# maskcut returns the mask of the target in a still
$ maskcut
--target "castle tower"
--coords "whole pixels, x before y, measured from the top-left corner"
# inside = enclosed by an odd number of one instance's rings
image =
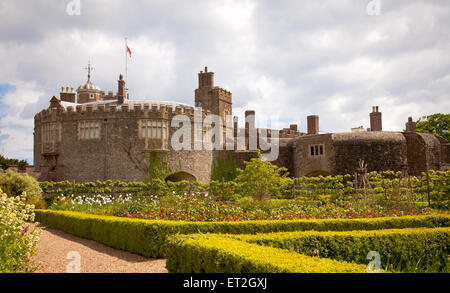
[[[195,91],[195,107],[201,107],[205,110],[210,110],[213,114],[220,115],[225,125],[225,115],[232,115],[232,96],[231,92],[225,90],[219,87],[214,86],[214,72],[208,72],[208,68],[206,66],[203,73],[202,71],[198,74],[198,78],[199,83],[198,87]]]
[[[413,122],[412,117],[409,117],[408,120],[409,121],[405,124],[406,132],[415,132],[416,130],[416,122]]]
[[[309,115],[311,116],[307,116],[307,133],[311,135],[318,134],[319,130],[319,116],[317,115]]]
[[[371,131],[382,131],[382,114],[383,113],[379,112],[378,106],[374,106],[372,107],[372,111],[370,114],[370,127]]]
[[[89,61],[87,69],[88,73],[88,79],[86,83],[79,86],[77,90],[78,98],[78,103],[85,103],[94,102],[100,100],[102,97],[102,93],[99,87],[92,83],[91,80],[91,71],[95,68],[91,67],[90,62]]]

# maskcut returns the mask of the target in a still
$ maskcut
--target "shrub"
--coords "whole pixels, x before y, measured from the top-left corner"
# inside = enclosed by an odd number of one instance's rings
[[[37,245],[39,241],[40,229],[34,228],[32,224],[28,223],[34,220],[33,206],[24,203],[25,195],[18,197],[9,197],[0,191],[0,273],[5,273],[28,272],[34,271],[37,267],[31,260],[37,249]]]
[[[204,235],[197,234],[193,235],[179,235],[169,238],[167,248],[167,259],[166,266],[169,272],[180,273],[227,273],[231,272],[236,273],[362,273],[366,272],[366,265],[363,265],[307,256],[291,252],[281,249],[261,246],[219,236],[220,235]]]
[[[36,210],[36,220],[49,227],[57,229],[85,238],[92,239],[109,246],[143,255],[149,257],[164,257],[167,236],[175,234],[214,233],[243,234],[310,230],[323,231],[333,230],[338,231],[420,227],[450,227],[450,215],[393,217],[362,219],[334,219],[312,220],[293,220],[222,222],[196,222],[134,219],[108,216],[102,216],[66,211]]]
[[[257,158],[253,158],[248,162],[244,162],[246,166],[243,171],[238,168],[239,174],[234,181],[239,184],[239,192],[260,200],[269,196],[280,196],[293,185],[293,180],[288,175],[287,169],[283,167],[279,167],[261,158],[261,155],[259,149]]]
[[[24,193],[26,193],[26,200],[30,203],[34,203],[38,202],[42,200],[42,191],[37,180],[27,174],[19,174],[8,169],[4,174],[0,174],[0,188],[10,196],[20,196]]]
[[[230,236],[236,239],[256,244],[280,248],[299,252],[306,255],[313,255],[314,251],[318,252],[321,257],[334,259],[340,261],[354,262],[363,264],[367,263],[366,257],[368,252],[377,251],[380,255],[383,267],[390,267],[396,271],[419,272],[448,272],[450,266],[448,256],[450,245],[450,228],[413,228],[366,231],[350,231],[338,232],[334,231],[324,232],[310,231],[296,232],[269,233],[265,234]]]

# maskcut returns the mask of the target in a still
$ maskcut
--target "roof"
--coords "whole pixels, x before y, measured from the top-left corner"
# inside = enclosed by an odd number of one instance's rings
[[[400,142],[405,142],[405,138],[401,132],[379,131],[371,131],[367,132],[351,132],[335,133],[331,134],[331,139],[336,143],[352,143],[372,141],[373,142],[397,142],[402,143]]]
[[[99,87],[91,82],[89,79],[85,84],[80,85],[77,90],[77,92],[80,91],[91,90],[100,91],[100,87]]]

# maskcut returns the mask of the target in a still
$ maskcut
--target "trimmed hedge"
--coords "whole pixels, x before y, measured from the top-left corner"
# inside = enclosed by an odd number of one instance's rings
[[[245,234],[310,230],[325,231],[372,230],[394,228],[425,227],[450,227],[450,215],[414,216],[361,219],[336,219],[276,221],[211,222],[193,222],[177,221],[133,219],[118,217],[94,215],[76,212],[45,210],[35,210],[36,220],[46,226],[64,231],[84,238],[91,239],[109,246],[150,257],[164,257],[165,243],[168,235],[179,234],[212,233]]]
[[[252,235],[232,235],[232,239],[241,240],[255,244],[268,246],[295,251],[307,255],[312,255],[316,250],[320,257],[329,258],[340,261],[356,262],[362,264],[367,264],[366,256],[369,251],[376,251],[380,254],[382,266],[386,268],[389,264],[394,271],[415,272],[449,272],[450,266],[449,254],[450,250],[450,228],[412,228],[368,231],[320,232],[314,231],[294,232],[272,233]]]
[[[227,273],[231,272],[236,273],[365,273],[367,269],[365,265],[307,256],[277,248],[266,247],[220,236],[212,234],[201,235],[197,234],[194,235],[180,235],[169,237],[167,244],[167,257],[166,266],[169,272],[174,273]]]

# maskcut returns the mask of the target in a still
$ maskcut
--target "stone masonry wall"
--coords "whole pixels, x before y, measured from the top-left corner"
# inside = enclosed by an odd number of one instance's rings
[[[145,164],[148,169],[148,154],[152,145],[139,136],[138,120],[143,119],[155,119],[168,121],[169,125],[172,117],[178,114],[193,115],[192,108],[186,107],[184,112],[182,108],[163,107],[159,109],[156,105],[148,106],[135,105],[136,108],[130,109],[125,106],[117,110],[113,108],[106,110],[102,106],[95,109],[88,107],[73,109],[69,107],[67,111],[50,109],[42,111],[35,118],[35,163],[37,171],[42,172],[40,181],[53,180],[73,180],[81,182],[109,179],[127,181],[141,181],[146,179]],[[213,157],[211,151],[174,151],[170,145],[163,146],[160,140],[157,144],[158,149],[168,156],[172,169],[186,172],[191,174],[198,180],[204,182],[208,181]],[[57,149],[53,152],[42,152],[41,130],[43,122],[60,122],[62,137]],[[95,139],[80,139],[78,125],[81,120],[94,120],[100,122],[100,137]],[[57,158],[57,166],[51,167],[46,157]],[[176,128],[169,127],[168,142]]]
[[[313,135],[300,137],[292,144],[293,164],[294,173],[295,177],[299,177],[309,175],[309,174],[318,172],[323,173],[333,173],[335,168],[335,157],[334,150],[331,138],[331,134],[323,134],[319,135]],[[322,145],[323,149],[323,155],[311,156],[310,146]]]
[[[407,148],[406,141],[401,133],[376,131],[378,132],[344,133],[340,133],[332,134],[333,144],[335,152],[335,173],[340,174],[353,174],[358,167],[360,159],[363,159],[367,165],[368,171],[383,171],[388,170],[399,171],[403,162],[407,156]]]

